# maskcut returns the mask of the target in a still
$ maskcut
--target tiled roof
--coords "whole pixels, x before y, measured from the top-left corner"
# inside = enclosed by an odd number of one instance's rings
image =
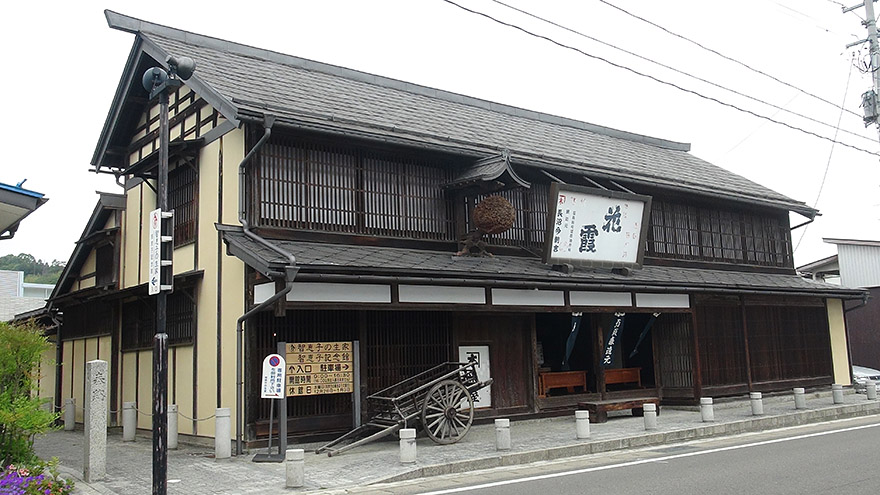
[[[639,288],[690,291],[716,291],[784,293],[814,295],[831,295],[850,298],[861,297],[863,291],[843,289],[839,286],[808,280],[794,274],[752,273],[735,271],[657,266],[645,266],[626,275],[609,271],[576,268],[570,275],[554,270],[539,259],[513,256],[477,257],[456,256],[451,252],[431,251],[400,248],[333,244],[298,241],[266,239],[278,248],[294,255],[301,273],[341,274],[398,277],[426,277],[434,279],[505,280],[570,286],[582,285],[585,290],[598,288],[630,290]],[[218,226],[231,254],[244,259],[256,269],[280,271],[287,261],[281,254],[245,236],[240,227]]]
[[[140,34],[148,51],[158,60],[169,54],[191,56],[198,64],[191,83],[211,93],[211,104],[234,113],[226,118],[259,117],[267,113],[276,116],[280,125],[342,132],[483,157],[509,149],[513,163],[559,169],[610,178],[771,205],[812,216],[814,209],[687,153],[690,145],[653,138],[456,94],[170,28],[109,12],[107,16],[112,27]]]

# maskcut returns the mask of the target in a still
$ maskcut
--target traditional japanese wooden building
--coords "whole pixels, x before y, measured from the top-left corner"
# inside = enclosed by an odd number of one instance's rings
[[[124,198],[103,198],[52,301],[65,315],[60,334],[64,365],[56,401],[82,393],[82,362],[102,355],[111,362],[114,411],[128,400],[149,411],[154,303],[147,293],[146,213],[154,209],[159,107],[141,88],[141,74],[173,55],[194,58],[196,73],[171,98],[169,200],[174,211],[174,292],[169,298],[170,400],[180,406],[180,433],[211,436],[211,424],[197,421],[227,406],[249,442],[265,435],[270,403],[260,399],[261,365],[278,343],[358,342],[361,397],[439,363],[479,355],[481,368],[495,380],[489,393],[481,394],[479,416],[542,414],[570,410],[582,401],[652,396],[666,403],[693,403],[701,398],[850,382],[843,301],[862,298],[863,292],[802,279],[793,270],[790,212],[812,220],[816,210],[687,153],[690,145],[644,136],[456,94],[204,36],[107,12],[110,27],[135,34],[135,41],[92,161],[96,171],[115,174],[125,186]],[[612,208],[636,198],[646,221],[617,255],[636,258],[625,264],[556,261],[546,252],[569,242],[554,233],[561,190],[603,200]],[[291,436],[338,432],[352,425],[352,393],[297,395],[287,398]],[[511,227],[495,233],[478,232],[473,213],[489,198],[500,196],[511,206]],[[582,248],[579,219],[570,218],[575,245]],[[149,428],[149,417],[139,415],[140,427]],[[243,367],[240,397],[236,368]],[[483,248],[494,256],[469,256]]]

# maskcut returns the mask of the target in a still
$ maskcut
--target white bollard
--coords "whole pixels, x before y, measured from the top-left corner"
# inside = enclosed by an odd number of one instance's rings
[[[136,402],[124,402],[122,409],[122,423],[123,429],[122,438],[123,442],[128,442],[135,441],[137,424],[137,417]]]
[[[231,421],[229,408],[217,408],[215,414],[215,459],[225,459],[231,457]]]
[[[494,422],[495,426],[496,440],[496,450],[510,450],[511,446],[510,427],[510,419],[496,419]]]
[[[794,400],[796,409],[806,409],[806,405],[805,390],[804,388],[793,388]]]
[[[416,430],[413,428],[404,428],[399,431],[399,438],[400,462],[406,464],[415,463],[417,457],[416,434]]]
[[[76,409],[74,397],[65,399],[64,414],[64,431],[73,431],[75,428],[75,407]]]
[[[714,422],[714,412],[713,399],[709,397],[704,397],[700,399],[700,405],[701,417],[703,422]]]
[[[756,416],[764,414],[762,396],[762,392],[750,392],[749,396],[750,396],[752,415],[756,415]]]
[[[876,383],[872,380],[867,380],[866,385],[866,395],[868,400],[877,400],[877,387]]]
[[[304,486],[304,449],[288,449],[286,452],[286,488],[299,488]]]
[[[86,363],[85,372],[84,413],[84,457],[83,480],[87,483],[102,480],[106,477],[107,446],[107,420],[108,398],[108,362],[100,360],[93,360]]]
[[[576,439],[585,439],[590,437],[590,431],[589,410],[575,410],[576,426]]]
[[[644,420],[645,430],[652,430],[657,428],[657,417],[656,404],[651,403],[647,403],[643,405]]]
[[[175,403],[168,406],[167,415],[167,443],[168,449],[178,449],[178,407]]]
[[[832,396],[833,404],[842,404],[844,401],[843,390],[843,386],[840,384],[832,384]]]

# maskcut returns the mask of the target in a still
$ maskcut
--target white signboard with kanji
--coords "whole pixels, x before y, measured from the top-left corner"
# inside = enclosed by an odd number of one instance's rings
[[[149,212],[149,238],[148,247],[149,257],[148,280],[148,295],[155,295],[159,293],[161,289],[160,285],[161,271],[161,210],[157,209]]]
[[[271,354],[264,358],[261,385],[261,398],[278,399],[285,397],[285,376],[286,368],[284,358],[278,354]]]
[[[544,260],[547,264],[569,264],[611,268],[624,267],[640,267],[644,251],[651,197],[554,183],[551,187]]]

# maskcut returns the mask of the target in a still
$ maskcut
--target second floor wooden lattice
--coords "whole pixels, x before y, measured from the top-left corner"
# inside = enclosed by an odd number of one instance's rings
[[[463,161],[431,154],[410,154],[282,136],[267,142],[250,172],[248,213],[252,225],[260,228],[360,235],[397,239],[455,242],[459,236],[472,228],[471,212],[485,195],[445,189]],[[791,241],[786,213],[778,210],[761,210],[666,199],[655,191],[646,246],[646,258],[786,268],[793,267]],[[489,246],[517,247],[537,255],[543,248],[548,206],[549,179],[541,174],[524,170],[530,181],[530,188],[516,187],[495,193],[507,198],[517,211],[513,229],[487,238]]]

